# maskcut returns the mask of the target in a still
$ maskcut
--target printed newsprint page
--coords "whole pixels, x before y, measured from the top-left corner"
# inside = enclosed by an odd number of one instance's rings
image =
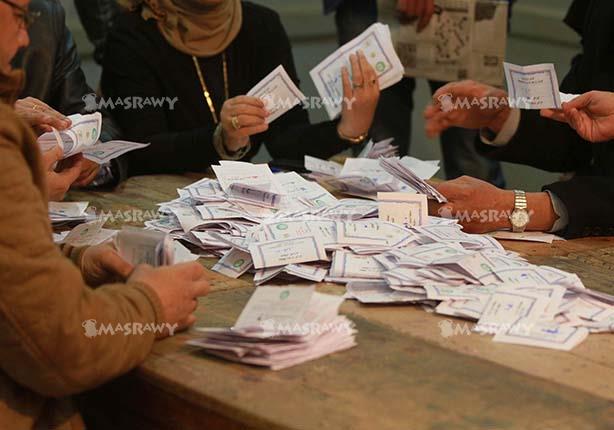
[[[397,0],[378,0],[379,12],[379,19],[390,26],[394,46],[405,68],[405,76],[427,78],[433,80],[448,82],[469,79],[475,80],[492,85],[501,86],[504,78],[503,69],[507,37],[508,2],[493,0],[436,0],[435,13],[429,25],[421,32],[417,33],[417,21],[401,17],[396,9]]]

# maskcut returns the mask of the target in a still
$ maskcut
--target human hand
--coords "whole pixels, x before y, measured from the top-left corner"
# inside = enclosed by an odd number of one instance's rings
[[[429,214],[436,216],[457,219],[467,233],[479,234],[511,228],[511,222],[509,218],[515,207],[514,191],[501,189],[487,182],[468,176],[464,176],[453,180],[432,185],[447,198],[448,202],[441,204],[429,201]],[[550,231],[558,217],[555,212],[550,197],[547,193],[526,193],[530,221],[525,229],[536,231]]]
[[[24,99],[17,100],[15,104],[15,110],[18,116],[27,122],[35,131],[38,135],[51,131],[53,127],[58,130],[65,130],[71,126],[71,121],[67,117],[53,109],[43,102],[33,97],[27,97]]]
[[[223,106],[220,115],[224,136],[224,141],[225,145],[229,151],[235,152],[248,145],[250,141],[248,137],[267,131],[269,126],[265,121],[269,114],[266,110],[264,102],[258,98],[249,96],[239,96],[227,100]]]
[[[584,139],[591,142],[602,142],[614,139],[614,93],[598,91],[592,91],[577,97],[571,101],[563,104],[561,110],[545,109],[540,112],[543,117],[567,123]]]
[[[507,94],[504,90],[474,81],[461,81],[447,84],[435,92],[432,99],[432,104],[427,107],[424,113],[426,121],[426,132],[429,137],[436,137],[450,127],[458,127],[470,129],[487,128],[498,134],[511,112],[508,103]]]
[[[145,265],[138,266],[129,278],[127,282],[136,282],[145,284],[151,287],[159,297],[163,314],[163,322],[173,325],[177,324],[178,330],[186,329],[197,321],[193,313],[198,305],[198,298],[207,295],[210,289],[205,269],[199,263],[186,263],[172,266],[167,266],[156,268]],[[158,335],[159,338],[169,336],[168,331]]]
[[[81,255],[80,266],[83,277],[87,284],[94,287],[107,283],[118,282],[124,282],[130,275],[134,269],[132,265],[121,257],[115,248],[108,244],[87,247]]]
[[[435,4],[434,0],[398,0],[397,5],[397,11],[410,18],[417,18],[418,22],[417,31],[420,32],[427,27],[431,19],[435,12]]]
[[[84,158],[82,162],[81,171],[79,176],[74,183],[73,186],[80,187],[85,187],[89,185],[97,176],[100,171],[101,167],[100,165],[88,159]]]
[[[344,98],[341,119],[338,125],[339,132],[344,136],[352,137],[357,137],[368,133],[373,121],[380,94],[378,78],[376,72],[368,62],[364,52],[360,51],[356,54],[351,54],[350,59],[352,70],[352,82],[350,82],[349,72],[345,66],[342,70],[342,77]]]
[[[55,146],[54,148],[42,154],[43,164],[46,174],[46,182],[48,199],[51,201],[62,201],[66,193],[70,187],[78,178],[82,170],[82,166],[83,158],[81,154],[75,155],[66,159],[62,160],[63,152],[59,146]]]

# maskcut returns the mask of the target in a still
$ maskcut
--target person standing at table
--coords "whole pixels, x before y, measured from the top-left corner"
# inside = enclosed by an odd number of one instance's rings
[[[412,117],[414,106],[413,96],[416,86],[416,78],[405,77],[399,83],[382,91],[371,132],[373,139],[380,140],[393,137],[401,155],[409,155],[411,146]],[[453,127],[442,134],[440,140],[445,172],[447,179],[453,179],[464,175],[468,175],[482,179],[501,187],[505,186],[505,181],[499,161],[488,159],[476,152],[473,143],[476,137],[476,131]],[[378,7],[377,0],[324,0],[324,14],[335,13],[339,44],[345,44],[357,36],[378,20]],[[398,0],[397,7],[399,13],[418,20],[418,30],[422,29],[428,25],[435,11],[434,0]],[[442,86],[445,82],[427,80],[432,93]],[[509,0],[511,14],[511,7],[515,0]]]
[[[508,94],[503,90],[473,81],[461,81],[444,86],[434,94],[433,102],[425,111],[427,134],[435,136],[452,126],[479,130],[479,137],[475,142],[476,149],[489,158],[526,165],[553,172],[573,172],[571,179],[558,181],[544,186],[542,193],[526,193],[528,202],[514,198],[525,194],[521,191],[503,190],[474,178],[467,177],[438,185],[439,190],[451,200],[442,210],[449,214],[490,210],[495,212],[512,211],[518,203],[533,214],[528,224],[514,226],[515,229],[549,230],[567,238],[614,235],[614,219],[611,215],[614,211],[614,141],[591,143],[584,139],[594,140],[594,135],[583,133],[579,135],[570,125],[549,119],[562,119],[556,112],[513,109],[506,104],[490,109],[442,109],[438,97],[445,94],[454,99],[492,97],[507,100]],[[611,24],[614,20],[614,3],[597,0],[574,0],[564,21],[582,37],[582,52],[573,59],[571,68],[561,83],[560,90],[565,93],[580,94],[595,90],[614,91],[614,38],[611,31]],[[471,232],[484,232],[510,227],[510,220],[503,216],[489,222],[481,222],[479,217],[462,223]],[[588,96],[583,96],[578,102],[585,100]]]
[[[28,0],[0,0],[0,153],[0,426],[4,429],[80,430],[85,426],[69,396],[89,390],[131,370],[145,359],[156,339],[193,324],[197,298],[207,293],[210,288],[201,265],[194,263],[156,269],[147,266],[131,267],[109,246],[82,248],[65,247],[61,250],[53,245],[41,153],[30,126],[16,114],[13,105],[23,83],[24,71],[13,69],[11,61],[17,51],[29,43],[27,28],[34,17],[28,9]],[[97,331],[101,325],[122,326],[134,324],[164,326],[160,332],[145,331],[134,336],[114,335]]]
[[[252,3],[233,0],[126,0],[120,3],[130,8],[130,12],[120,16],[107,40],[101,87],[104,96],[114,100],[128,97],[177,98],[173,106],[145,106],[141,109],[115,109],[113,113],[128,139],[152,143],[149,147],[128,155],[130,175],[195,171],[202,172],[220,160],[251,160],[263,143],[275,159],[302,160],[304,155],[327,158],[367,139],[379,95],[379,87],[375,72],[362,53],[351,54],[353,83],[349,79],[349,69],[342,72],[345,101],[340,120],[310,125],[307,111],[300,104],[270,124],[266,121],[268,114],[261,99],[246,96],[250,89],[281,64],[294,82],[298,81],[289,40],[277,14],[271,10]]]

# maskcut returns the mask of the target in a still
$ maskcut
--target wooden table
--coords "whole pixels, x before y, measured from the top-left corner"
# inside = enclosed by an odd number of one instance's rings
[[[228,362],[205,355],[183,343],[198,334],[187,332],[157,343],[148,359],[136,370],[103,388],[99,395],[114,407],[126,428],[190,430],[195,429],[365,429],[498,430],[508,429],[537,430],[614,429],[614,335],[594,335],[570,353],[491,342],[491,337],[465,333],[446,337],[438,325],[443,319],[471,326],[465,321],[427,313],[416,306],[366,306],[347,300],[340,310],[356,322],[358,346],[350,350],[278,372]],[[552,244],[505,243],[506,248],[525,254],[533,263],[550,265],[578,273],[588,287],[613,293],[614,238],[590,238]],[[150,215],[156,212],[155,204],[175,197],[177,189],[195,180],[178,175],[132,178],[114,193],[71,193],[72,200],[88,200],[100,210],[131,214],[133,224],[138,224],[138,214]],[[214,272],[212,292],[200,301],[197,324],[204,326],[229,326],[234,322],[253,290],[250,275],[234,281]],[[344,287],[332,284],[321,284],[319,291],[342,295]],[[215,262],[211,259],[201,259],[208,268]],[[118,227],[123,223],[118,218],[110,227]]]

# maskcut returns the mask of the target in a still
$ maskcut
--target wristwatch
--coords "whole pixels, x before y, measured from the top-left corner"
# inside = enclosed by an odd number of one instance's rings
[[[515,201],[514,204],[514,209],[509,218],[512,225],[512,231],[516,233],[520,233],[524,232],[530,220],[530,216],[528,210],[526,194],[524,191],[514,190]]]

